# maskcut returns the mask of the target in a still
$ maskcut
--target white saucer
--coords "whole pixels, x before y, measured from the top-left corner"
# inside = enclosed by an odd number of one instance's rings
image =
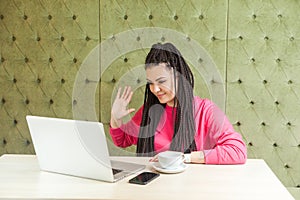
[[[159,172],[171,174],[174,173],[179,173],[184,171],[187,167],[187,165],[183,163],[177,168],[173,169],[162,168],[158,162],[154,162],[152,165],[152,166],[155,170]]]

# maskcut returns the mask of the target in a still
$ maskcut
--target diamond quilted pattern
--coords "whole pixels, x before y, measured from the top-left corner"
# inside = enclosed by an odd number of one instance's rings
[[[299,184],[299,143],[300,139],[299,130],[299,123],[300,103],[299,94],[300,90],[297,77],[300,72],[298,67],[300,63],[298,58],[299,52],[297,37],[299,32],[299,23],[297,11],[300,5],[294,1],[233,1],[229,3],[228,46],[228,66],[227,71],[228,89],[227,112],[235,126],[243,135],[248,145],[248,156],[255,158],[264,158],[283,183],[291,189],[296,195],[296,189]]]
[[[85,57],[99,42],[99,17],[98,11],[99,5],[99,1],[42,1],[37,2],[31,1],[2,1],[0,11],[1,15],[0,20],[0,55],[1,59],[0,68],[1,87],[0,92],[1,96],[0,111],[1,120],[0,125],[2,130],[0,135],[2,143],[0,147],[0,153],[34,153],[25,118],[26,114],[71,118],[73,114],[72,111],[72,98],[73,84],[78,70]]]
[[[300,42],[299,2],[291,0],[283,1],[240,0],[220,1],[207,0],[203,1],[193,0],[163,1],[141,0],[124,1],[116,0],[42,0],[37,1],[19,0],[2,0],[0,8],[0,141],[0,155],[4,153],[34,153],[25,118],[27,114],[103,121],[107,130],[110,117],[111,103],[118,87],[129,84],[136,90],[130,107],[138,108],[142,103],[145,80],[143,69],[144,60],[150,46],[155,42],[176,42],[193,70],[196,82],[195,95],[213,99],[225,111],[236,130],[241,133],[248,146],[248,157],[253,158],[263,158],[283,183],[296,198],[300,199],[300,133],[299,119],[300,107],[299,60]],[[109,148],[113,154],[133,154],[134,147],[121,150],[110,144]],[[81,70],[85,67],[91,67],[90,70]]]

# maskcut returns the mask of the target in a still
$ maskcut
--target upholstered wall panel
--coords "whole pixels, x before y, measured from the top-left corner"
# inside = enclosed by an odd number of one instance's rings
[[[73,118],[72,107],[72,97],[73,85],[77,72],[86,56],[99,42],[99,2],[96,0],[42,1],[29,1],[1,0],[0,5],[0,79],[1,83],[0,92],[0,154],[7,153],[35,153],[33,148],[25,119],[26,114],[68,118]]]
[[[195,94],[213,100],[225,111],[236,130],[240,132],[247,144],[249,158],[263,158],[296,199],[300,199],[300,136],[299,132],[300,86],[298,79],[300,74],[299,43],[300,22],[298,13],[300,2],[292,0],[229,0],[225,1],[207,0],[128,0],[124,1],[118,0],[0,0],[0,155],[7,153],[34,153],[25,118],[26,114],[100,121],[104,123],[107,131],[110,117],[110,110],[117,88],[126,85],[132,86],[135,92],[130,107],[138,108],[142,103],[145,78],[143,66],[144,60],[152,44],[158,42],[172,42],[180,49],[190,65],[196,77]],[[135,147],[122,150],[109,143],[111,154],[133,154]]]
[[[299,198],[300,176],[300,128],[299,124],[300,110],[300,91],[299,76],[300,72],[299,47],[300,43],[299,38],[300,27],[298,10],[300,9],[300,5],[298,1],[230,1],[229,7],[228,40],[227,81],[227,104],[226,109],[228,115],[238,131],[242,133],[248,146],[248,154],[249,158],[264,158],[271,168],[284,184],[292,190],[298,191]]]

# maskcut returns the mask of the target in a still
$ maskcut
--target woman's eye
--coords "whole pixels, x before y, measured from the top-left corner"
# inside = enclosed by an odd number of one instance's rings
[[[160,84],[162,84],[166,82],[165,80],[164,80],[162,81],[157,82]]]

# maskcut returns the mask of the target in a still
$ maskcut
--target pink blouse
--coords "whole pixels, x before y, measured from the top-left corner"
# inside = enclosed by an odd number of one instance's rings
[[[202,99],[198,97],[194,97],[195,128],[196,132],[195,135],[195,142],[198,151],[204,151],[205,159],[206,164],[244,164],[247,158],[247,153],[245,143],[244,143],[240,134],[235,132],[231,124],[225,115],[214,103],[207,99]],[[110,132],[114,144],[120,147],[126,147],[137,144],[140,123],[142,118],[143,105],[128,123],[124,124],[118,128],[110,128]],[[156,130],[154,140],[154,147],[156,152],[158,153],[162,151],[169,150],[173,135],[173,120],[172,113],[173,107],[166,105],[166,107],[163,115]]]

